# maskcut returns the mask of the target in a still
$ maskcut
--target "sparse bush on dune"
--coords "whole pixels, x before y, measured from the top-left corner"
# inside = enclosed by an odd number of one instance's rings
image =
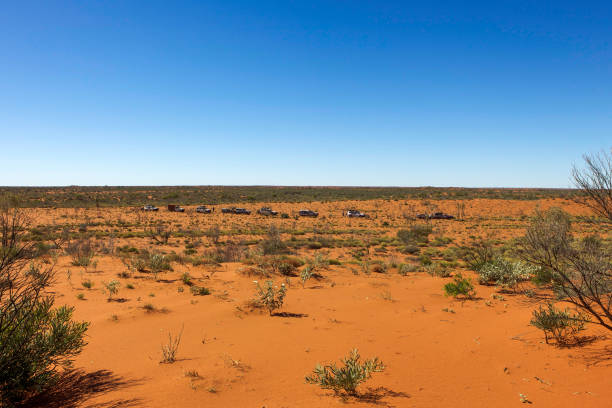
[[[520,261],[516,262],[501,258],[497,258],[483,265],[478,272],[479,276],[479,283],[485,285],[492,284],[515,292],[520,282],[529,280],[536,272],[538,268]]]
[[[538,212],[527,229],[526,234],[521,241],[519,253],[523,260],[548,271],[552,274],[553,289],[557,297],[572,304],[582,313],[589,315],[592,321],[612,331],[612,249],[609,242],[605,242],[596,236],[588,236],[582,239],[575,239],[571,230],[571,223],[569,215],[561,210],[554,208],[545,212]]]
[[[274,311],[282,307],[287,292],[287,288],[283,282],[278,289],[274,286],[274,282],[268,279],[263,286],[259,284],[259,282],[255,281],[257,293],[257,303],[261,306],[268,310],[269,314],[272,315]]]
[[[383,363],[376,357],[360,362],[361,357],[357,349],[353,349],[346,358],[340,359],[343,365],[339,367],[334,363],[323,365],[317,364],[311,375],[305,377],[306,383],[318,385],[324,389],[330,389],[337,393],[344,392],[349,395],[353,396],[357,395],[357,387],[371,377],[373,373],[384,371],[385,367]]]
[[[462,274],[457,274],[454,278],[453,282],[450,282],[444,285],[445,296],[451,296],[456,298],[462,296],[467,299],[471,299],[475,294],[474,287],[469,278],[463,278]]]
[[[34,263],[35,248],[31,242],[24,242],[23,237],[29,223],[23,212],[6,203],[0,203],[0,405],[9,407],[26,397],[44,390],[53,385],[59,374],[59,369],[70,367],[73,358],[80,353],[85,344],[84,336],[89,324],[72,320],[73,308],[65,306],[54,308],[54,296],[48,289],[53,281],[54,274],[53,263],[44,268]],[[24,268],[27,264],[30,268],[24,274]]]
[[[429,240],[429,236],[432,232],[432,227],[429,225],[417,224],[412,226],[408,229],[402,229],[397,232],[397,236],[403,244],[404,243],[406,246],[411,245],[415,245],[421,243],[427,243]]]
[[[557,308],[552,304],[548,304],[546,308],[540,307],[533,311],[533,318],[530,323],[532,325],[543,331],[545,336],[545,340],[548,345],[549,341],[549,335],[556,340],[558,344],[564,344],[575,338],[579,332],[585,329],[585,321],[589,321],[587,315],[572,312],[567,309],[562,310]]]

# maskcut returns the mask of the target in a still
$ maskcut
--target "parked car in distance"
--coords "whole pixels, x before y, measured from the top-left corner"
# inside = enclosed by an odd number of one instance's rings
[[[419,219],[454,219],[455,217],[451,215],[443,213],[444,212],[436,212],[432,214],[418,214],[416,217]]]
[[[266,216],[273,216],[278,215],[278,212],[271,209],[272,208],[266,207],[261,207],[257,212],[258,214]]]
[[[201,206],[196,207],[196,213],[200,213],[209,214],[213,211],[211,209],[206,207],[206,206],[201,205]]]
[[[243,208],[230,207],[232,208],[222,208],[222,213],[245,214],[248,215],[252,212],[251,211]]]
[[[175,212],[183,212],[186,210],[178,205],[170,204],[166,207],[168,208],[168,211]]]
[[[349,210],[346,212],[346,216],[349,217],[356,217],[363,218],[367,217],[367,215],[357,210]]]
[[[158,208],[152,205],[144,205],[146,206],[142,207],[142,211],[158,211]]]
[[[299,216],[304,217],[318,217],[319,213],[311,210],[300,210],[299,212]]]

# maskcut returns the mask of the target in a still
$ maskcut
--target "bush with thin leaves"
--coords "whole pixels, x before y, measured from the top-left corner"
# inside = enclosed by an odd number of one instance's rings
[[[73,307],[64,306],[54,308],[54,293],[47,291],[54,278],[53,263],[44,268],[32,262],[35,254],[32,241],[24,241],[24,235],[30,222],[22,211],[0,202],[0,406],[12,406],[27,396],[40,392],[53,385],[59,374],[58,369],[70,367],[73,358],[80,353],[86,343],[84,337],[89,324],[72,320]],[[27,264],[30,268],[24,274],[24,268]]]
[[[572,312],[567,309],[562,310],[557,308],[552,304],[548,304],[546,308],[540,307],[533,311],[533,317],[530,324],[540,329],[544,332],[546,344],[549,340],[549,334],[560,344],[566,343],[571,339],[576,337],[577,333],[585,329],[585,322],[588,318],[586,315]]]
[[[262,286],[256,280],[255,282],[258,296],[257,303],[268,310],[270,315],[272,315],[274,311],[281,308],[283,304],[286,295],[287,289],[284,283],[277,290],[275,287],[273,281],[269,280]]]
[[[118,293],[120,285],[120,282],[116,280],[111,280],[111,281],[107,283],[103,282],[103,284],[105,288],[108,295],[108,301],[111,301],[113,297],[114,296]]]
[[[317,364],[311,375],[304,378],[307,383],[319,385],[322,389],[330,389],[337,393],[343,391],[347,394],[353,396],[357,394],[357,387],[370,378],[374,372],[382,372],[385,368],[383,362],[376,357],[361,362],[359,353],[357,349],[353,349],[349,353],[347,357],[340,360],[344,365],[339,367],[334,363],[323,365]]]

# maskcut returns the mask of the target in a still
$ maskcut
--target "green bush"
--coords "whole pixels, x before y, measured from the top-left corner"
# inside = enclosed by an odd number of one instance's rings
[[[528,280],[533,276],[538,268],[519,261],[519,262],[510,261],[502,258],[497,258],[483,265],[478,272],[479,274],[479,284],[493,284],[505,288],[515,290],[520,282]]]
[[[575,338],[578,332],[584,330],[585,322],[589,320],[585,315],[578,313],[573,313],[567,309],[563,310],[558,309],[552,304],[548,304],[546,308],[540,307],[533,311],[533,317],[530,324],[540,329],[544,332],[546,344],[549,340],[549,334],[560,344],[567,343],[571,338]]]
[[[468,299],[472,298],[475,294],[474,287],[470,279],[464,278],[461,274],[457,274],[454,278],[453,282],[450,282],[444,285],[445,296],[451,296],[456,298],[460,296],[463,296]]]
[[[281,308],[284,302],[284,299],[286,295],[287,289],[283,282],[279,289],[275,289],[273,281],[267,281],[263,287],[256,281],[255,282],[258,296],[257,303],[268,310],[270,315],[272,315],[274,311]]]
[[[357,349],[353,349],[346,358],[340,360],[344,364],[340,368],[334,363],[322,366],[318,363],[311,375],[305,377],[306,383],[315,384],[324,389],[330,389],[337,393],[343,391],[349,395],[356,395],[358,386],[370,378],[374,372],[382,372],[385,368],[384,364],[376,357],[360,363],[360,356]]]
[[[0,406],[11,406],[28,396],[42,391],[52,385],[58,377],[60,369],[69,368],[74,357],[79,354],[86,343],[84,339],[89,323],[72,321],[73,308],[66,306],[54,308],[54,294],[48,290],[54,279],[53,266],[43,269],[38,265],[31,263],[26,274],[23,270],[24,264],[34,261],[31,256],[35,254],[33,242],[25,242],[23,238],[30,221],[21,210],[13,208],[5,203],[0,203],[0,284]]]

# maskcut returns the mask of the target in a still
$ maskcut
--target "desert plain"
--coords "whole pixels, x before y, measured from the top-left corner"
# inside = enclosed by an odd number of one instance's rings
[[[518,291],[477,284],[477,278],[462,259],[460,248],[486,236],[501,251],[511,251],[514,241],[523,235],[534,211],[558,207],[570,213],[577,234],[596,233],[609,240],[611,231],[592,221],[591,211],[567,198],[544,198],[528,200],[475,198],[463,200],[381,199],[297,203],[257,202],[216,205],[213,214],[195,213],[196,205],[185,205],[185,213],[170,212],[161,204],[158,212],[145,213],[137,207],[31,208],[25,210],[32,221],[31,238],[43,242],[59,241],[64,230],[64,247],[86,243],[94,250],[90,264],[81,267],[67,252],[48,263],[55,262],[55,304],[74,306],[74,319],[90,322],[87,344],[57,388],[28,402],[29,406],[66,407],[456,407],[606,407],[612,404],[612,341],[607,330],[588,324],[581,343],[569,345],[546,344],[542,331],[529,324],[534,309],[552,300],[551,287],[522,282]],[[359,386],[357,396],[341,395],[304,382],[317,363],[337,362],[355,347],[364,358],[378,356],[386,369]],[[256,285],[269,280],[288,289],[282,306],[271,314],[255,306]],[[129,259],[143,253],[164,255],[171,267],[158,273],[130,268]],[[458,273],[473,280],[476,294],[472,299],[446,297],[443,288]],[[426,241],[407,252],[397,233],[417,225],[432,227]],[[163,363],[162,347],[180,335],[175,362]],[[456,216],[451,220],[418,220],[416,214],[435,210]],[[251,215],[221,214],[221,207],[245,207],[253,211]],[[317,219],[296,217],[302,207],[319,211]],[[346,218],[342,212],[352,208],[365,212],[368,218]],[[300,271],[315,263],[317,272],[303,283]],[[254,211],[267,205],[280,213],[273,217],[259,215]],[[284,269],[271,262],[277,257],[293,265]],[[110,296],[105,285],[117,280],[117,291]],[[279,240],[271,249],[264,244],[273,238]],[[209,289],[203,296],[191,287]],[[159,235],[167,231],[167,242]]]

